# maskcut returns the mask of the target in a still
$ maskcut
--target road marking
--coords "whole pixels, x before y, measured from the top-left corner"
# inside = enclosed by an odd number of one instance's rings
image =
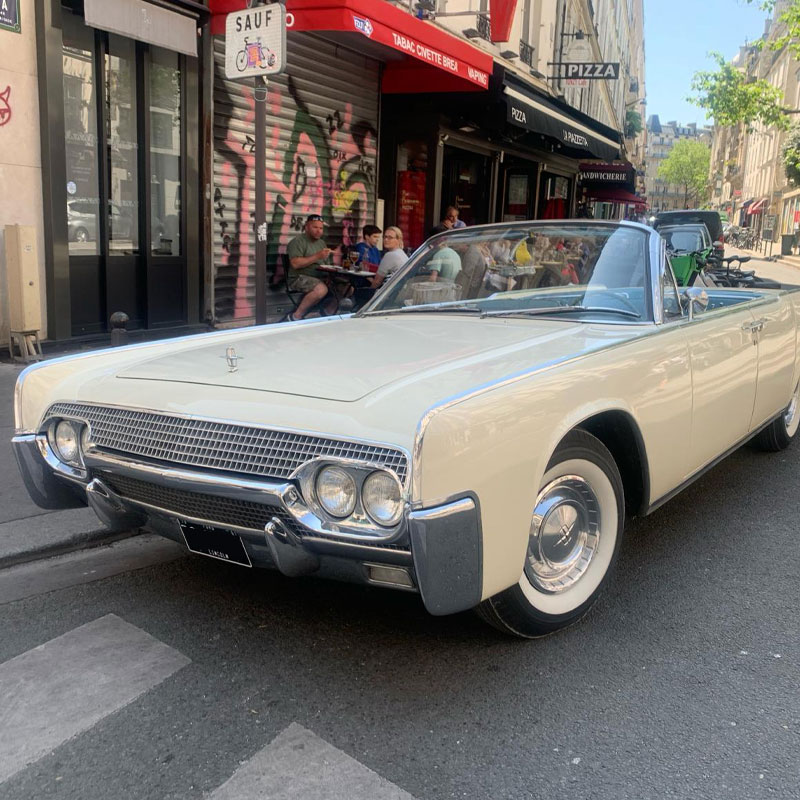
[[[228,780],[211,794],[209,800],[296,800],[301,797],[316,800],[415,800],[412,796],[343,752],[296,723],[292,723],[268,745],[257,753]]]
[[[0,665],[0,783],[64,743],[159,684],[190,662],[189,658],[113,614],[109,614],[24,653]]]
[[[43,593],[103,579],[118,574],[148,567],[185,556],[187,550],[177,543],[156,535],[141,535],[109,545],[61,555],[0,570],[0,605]]]

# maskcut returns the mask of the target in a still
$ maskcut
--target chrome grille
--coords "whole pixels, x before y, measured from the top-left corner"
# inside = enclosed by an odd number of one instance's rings
[[[122,498],[146,504],[179,517],[195,518],[218,524],[222,527],[233,526],[263,532],[267,523],[276,516],[291,530],[300,537],[309,535],[309,531],[296,521],[284,508],[250,501],[246,501],[163,486],[135,478],[103,470],[95,473],[109,488]],[[402,551],[408,551],[408,545],[405,541],[401,543],[369,543],[370,546]],[[338,536],[315,533],[316,538],[342,541]]]
[[[394,471],[405,485],[408,468],[407,459],[402,451],[377,445],[338,440],[312,435],[122,408],[72,403],[57,403],[50,407],[46,417],[69,416],[85,420],[90,424],[92,441],[101,449],[178,464],[284,479],[309,460],[319,457],[341,457],[365,461]]]

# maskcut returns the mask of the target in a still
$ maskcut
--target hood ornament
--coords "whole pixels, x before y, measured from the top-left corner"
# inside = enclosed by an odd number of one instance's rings
[[[228,367],[229,373],[234,373],[238,371],[238,362],[242,357],[236,353],[235,347],[229,346],[226,350],[225,357]]]

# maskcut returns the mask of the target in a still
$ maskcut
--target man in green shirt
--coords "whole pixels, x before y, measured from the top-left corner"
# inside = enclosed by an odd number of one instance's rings
[[[287,286],[290,291],[305,293],[295,312],[286,315],[282,321],[292,321],[302,319],[308,311],[323,300],[329,292],[328,287],[320,278],[316,266],[320,264],[328,264],[332,250],[328,248],[322,237],[324,230],[324,223],[321,215],[313,214],[308,216],[302,233],[291,240],[287,248],[289,271],[287,275]]]

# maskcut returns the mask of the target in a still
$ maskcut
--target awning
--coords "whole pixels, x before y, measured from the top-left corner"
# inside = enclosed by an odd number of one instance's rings
[[[646,199],[638,196],[622,188],[609,187],[605,188],[590,189],[587,193],[587,200],[593,200],[603,202],[609,202],[644,207],[647,203]]]
[[[515,125],[556,139],[567,149],[588,157],[611,161],[619,157],[620,145],[619,139],[614,140],[610,129],[608,134],[602,132],[566,109],[558,105],[556,101],[548,99],[533,91],[528,92],[507,83],[503,88],[507,109],[507,121]]]
[[[750,215],[761,213],[763,210],[768,198],[764,197],[753,203],[748,207],[747,214]]]
[[[288,31],[325,32],[341,37],[348,46],[371,56],[385,55],[386,67],[383,75],[382,88],[385,93],[404,93],[454,91],[476,91],[488,89],[493,65],[492,57],[464,41],[390,3],[373,0],[286,0]],[[225,14],[247,7],[245,0],[209,0],[212,13],[212,33],[224,33]]]

